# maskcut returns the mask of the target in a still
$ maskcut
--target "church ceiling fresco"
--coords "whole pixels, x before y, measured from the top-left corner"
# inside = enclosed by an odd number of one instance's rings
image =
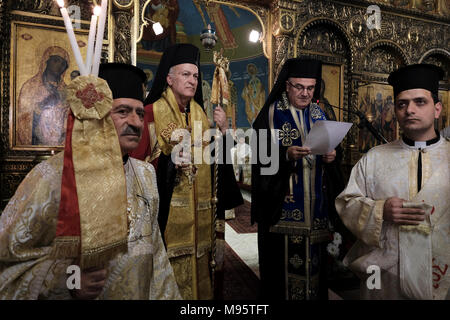
[[[261,26],[256,16],[251,12],[239,7],[211,2],[207,4],[201,1],[193,0],[161,0],[152,2],[143,8],[144,17],[161,23],[164,29],[162,35],[155,35],[150,25],[143,28],[141,39],[137,45],[137,63],[147,74],[149,78],[148,89],[151,87],[153,78],[156,72],[158,63],[164,49],[173,44],[185,42],[192,43],[201,49],[201,66],[202,84],[205,108],[210,119],[214,107],[209,100],[214,69],[212,50],[206,50],[200,40],[200,34],[210,25],[216,33],[218,40],[213,50],[218,51],[223,49],[223,55],[230,60],[231,104],[225,107],[230,123],[234,127],[249,127],[261,108],[267,95],[268,79],[268,59],[264,56],[261,43],[251,43],[248,39],[250,30],[254,29],[261,31]]]

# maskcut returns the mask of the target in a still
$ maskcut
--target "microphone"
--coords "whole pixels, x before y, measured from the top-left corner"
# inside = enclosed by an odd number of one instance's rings
[[[377,129],[373,127],[372,123],[366,118],[365,114],[358,110],[353,110],[347,109],[337,106],[331,105],[331,106],[347,112],[355,114],[359,117],[360,121],[359,125],[357,126],[360,128],[367,128],[378,141],[382,143],[388,143],[388,142],[385,138]]]

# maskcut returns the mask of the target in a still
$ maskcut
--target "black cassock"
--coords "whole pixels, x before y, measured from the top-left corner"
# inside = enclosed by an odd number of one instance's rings
[[[289,189],[289,178],[294,169],[293,162],[286,160],[287,147],[279,145],[279,169],[274,175],[260,175],[261,168],[270,165],[262,165],[258,160],[256,164],[252,164],[252,188],[251,194],[252,198],[251,213],[252,223],[258,223],[258,242],[260,281],[260,298],[282,300],[293,297],[288,291],[286,278],[287,258],[285,253],[288,247],[294,244],[286,244],[287,239],[285,234],[270,232],[270,227],[279,221],[284,201]],[[329,218],[333,231],[338,231],[346,235],[351,234],[345,229],[336,212],[334,204],[335,197],[345,188],[345,180],[341,171],[342,149],[339,145],[336,149],[336,160],[329,164],[324,164],[323,183],[324,193],[327,199]],[[331,260],[326,251],[327,241],[321,245],[321,262],[319,266],[320,282],[316,299],[328,299],[328,284],[326,280],[330,275],[331,263],[323,263]],[[259,148],[259,138],[258,130],[269,128],[268,110],[266,106],[260,113],[253,125],[257,135]],[[269,150],[268,155],[270,155],[270,134],[268,134],[266,144]],[[301,246],[307,246],[303,242]]]

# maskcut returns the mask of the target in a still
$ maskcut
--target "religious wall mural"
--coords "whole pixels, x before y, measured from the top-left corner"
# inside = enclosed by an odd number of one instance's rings
[[[247,65],[247,74],[249,78],[248,80],[244,80],[244,87],[241,96],[245,102],[245,109],[248,123],[252,124],[264,104],[266,95],[266,91],[261,81],[257,76],[258,70],[255,64],[251,63]]]
[[[154,0],[149,3],[145,9],[144,14],[144,18],[159,22],[163,28],[163,32],[157,36],[153,30],[151,23],[144,27],[141,43],[143,50],[150,51],[162,52],[169,46],[176,43],[177,33],[177,28],[176,23],[179,12],[178,0]]]
[[[238,128],[249,128],[263,105],[268,93],[268,59],[264,56],[261,42],[251,44],[248,39],[250,29],[261,30],[261,26],[256,16],[247,10],[229,5],[224,5],[212,2],[207,5],[203,2],[196,0],[160,0],[149,3],[144,9],[144,17],[156,22],[160,22],[164,29],[163,33],[157,36],[152,29],[152,23],[143,28],[142,38],[137,45],[137,65],[143,69],[148,75],[155,75],[163,50],[172,44],[187,42],[195,45],[201,49],[201,84],[203,93],[205,110],[211,122],[214,106],[210,100],[210,94],[215,67],[212,52],[222,50],[224,56],[230,60],[230,70],[228,77],[231,98],[228,105],[224,106],[230,126]],[[200,40],[200,35],[209,24],[215,32],[218,38],[216,46],[213,50],[209,51],[204,48]],[[151,88],[153,76],[150,76],[147,86],[147,91]]]
[[[344,93],[343,88],[343,76],[342,71],[343,67],[339,65],[335,65],[331,64],[323,63],[322,68],[322,76],[321,89],[319,103],[325,113],[326,113],[327,119],[335,121],[343,121],[343,110],[337,107],[343,107],[343,97]]]
[[[71,79],[79,73],[65,30],[61,28],[52,28],[24,23],[14,23],[13,28],[13,44],[14,48],[13,63],[15,67],[11,85],[14,93],[12,108],[13,120],[10,124],[11,128],[11,143],[13,147],[27,149],[63,146],[65,137],[65,124],[68,108],[64,101],[64,89]],[[87,34],[77,34],[81,53],[85,54],[87,42]]]
[[[389,85],[373,83],[373,84],[363,86],[358,89],[358,110],[363,113],[366,118],[372,125],[386,140],[390,142],[398,138],[397,124],[394,110],[393,91],[391,86]],[[371,148],[381,143],[377,141],[371,132],[369,132],[367,128],[361,128],[359,136],[359,144],[360,152],[366,152]]]

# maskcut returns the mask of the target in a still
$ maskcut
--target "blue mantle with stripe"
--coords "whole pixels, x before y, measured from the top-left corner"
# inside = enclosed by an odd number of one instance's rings
[[[271,228],[271,231],[289,234],[294,234],[313,235],[313,238],[320,241],[326,237],[326,232],[320,232],[328,229],[328,217],[326,199],[323,189],[323,167],[322,156],[318,155],[310,155],[291,163],[293,166],[293,171],[290,178],[289,194],[286,195],[282,209],[281,217],[278,223]],[[326,120],[325,114],[317,104],[313,103],[303,110],[297,109],[291,106],[287,107],[283,106],[282,101],[278,101],[273,104],[273,128],[277,130],[277,136],[280,146],[288,147],[291,146],[302,146],[302,142],[309,132],[316,121]]]

